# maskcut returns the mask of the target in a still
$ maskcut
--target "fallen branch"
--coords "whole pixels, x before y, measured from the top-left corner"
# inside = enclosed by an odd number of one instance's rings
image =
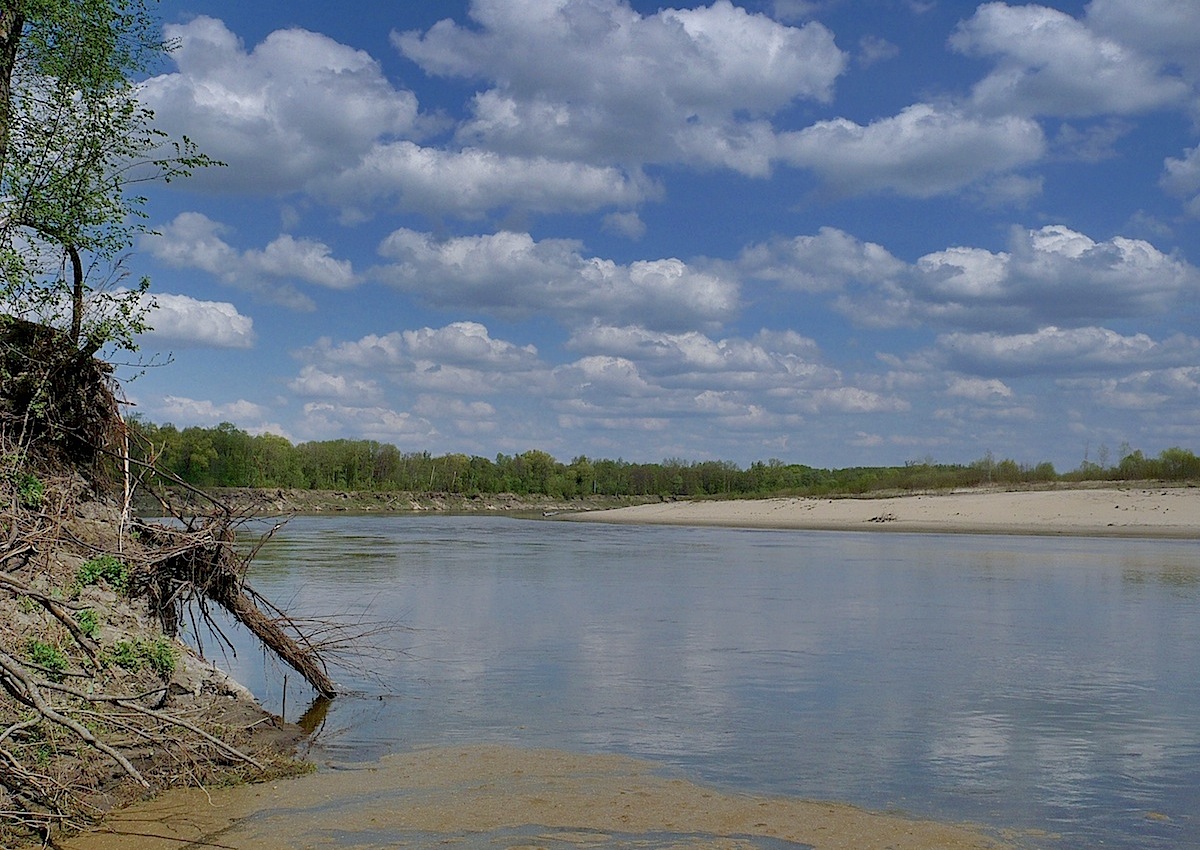
[[[24,665],[0,649],[0,684],[18,701],[37,710],[45,718],[68,729],[85,742],[109,756],[133,779],[147,788],[151,786],[128,759],[110,745],[95,737],[90,730],[73,719],[60,713],[45,700],[36,681],[30,676]]]

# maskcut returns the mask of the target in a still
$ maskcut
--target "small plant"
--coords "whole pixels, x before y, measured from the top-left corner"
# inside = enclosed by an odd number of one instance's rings
[[[30,661],[35,665],[45,670],[51,680],[57,682],[61,681],[68,664],[66,656],[59,648],[37,639],[31,639],[28,646],[28,653]]]
[[[118,592],[122,592],[127,588],[129,577],[129,571],[127,566],[112,555],[105,554],[92,558],[79,567],[76,578],[80,587],[86,587],[97,583],[102,579],[111,587]]]
[[[99,633],[100,626],[97,612],[94,609],[89,608],[80,610],[76,613],[75,618],[82,632],[89,638],[96,639]]]
[[[151,642],[140,642],[140,649],[147,662],[160,677],[165,678],[174,673],[178,660],[178,653],[171,641],[164,637],[159,637]]]
[[[135,673],[147,665],[164,679],[174,672],[178,661],[178,651],[166,637],[160,637],[152,641],[137,640],[131,641],[119,641],[106,653],[107,661]]]
[[[45,496],[45,489],[43,483],[34,475],[30,473],[16,473],[13,477],[13,483],[16,489],[17,495],[23,507],[30,510],[36,510],[42,506]]]
[[[123,640],[117,642],[106,654],[106,660],[110,663],[134,672],[140,669],[142,665],[142,659],[132,643]]]

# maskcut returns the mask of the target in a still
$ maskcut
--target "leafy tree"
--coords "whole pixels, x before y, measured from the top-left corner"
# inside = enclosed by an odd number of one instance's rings
[[[185,138],[175,143],[153,126],[153,113],[138,103],[136,77],[147,72],[168,47],[161,39],[150,6],[155,0],[5,0],[0,11],[0,311],[65,329],[73,347],[92,353],[108,343],[131,350],[151,308],[145,278],[131,288],[117,285],[123,279],[122,261],[138,234],[146,231],[144,199],[133,190],[150,179],[169,181],[211,162]]]

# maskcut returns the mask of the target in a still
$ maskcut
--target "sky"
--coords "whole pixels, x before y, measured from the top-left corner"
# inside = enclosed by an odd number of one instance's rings
[[[122,370],[133,409],[152,422],[210,426],[223,422],[300,441],[348,438],[390,442],[405,452],[511,454],[539,448],[561,459],[784,461],[826,467],[1009,458],[1074,470],[1083,461],[1116,463],[1123,445],[1152,454],[1175,445],[1200,450],[1200,5],[1191,0],[1099,0],[1032,5],[914,0],[718,0],[667,7],[639,0],[434,0],[317,2],[174,0],[159,7],[173,51],[140,88],[160,127],[225,163],[148,192],[149,226],[128,266],[151,279],[157,303],[138,355],[150,368]]]

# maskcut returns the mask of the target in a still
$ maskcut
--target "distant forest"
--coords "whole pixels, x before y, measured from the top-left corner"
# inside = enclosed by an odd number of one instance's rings
[[[1200,459],[1190,449],[1170,448],[1151,458],[1123,445],[1115,462],[1110,464],[1107,449],[1101,446],[1096,462],[1085,460],[1077,470],[1059,474],[1050,462],[1029,465],[988,455],[970,464],[942,464],[930,459],[897,467],[860,467],[824,469],[772,459],[743,468],[730,461],[691,462],[672,458],[656,464],[578,457],[565,464],[540,449],[490,458],[460,454],[434,456],[426,452],[402,452],[393,445],[375,441],[342,439],[294,444],[277,434],[252,435],[227,422],[212,428],[161,426],[135,418],[131,423],[136,457],[197,487],[247,487],[334,490],[444,492],[467,494],[540,494],[563,498],[598,494],[614,496],[715,496],[855,494],[886,490],[931,490],[996,484],[1028,484],[1067,481],[1131,480],[1200,481]]]

